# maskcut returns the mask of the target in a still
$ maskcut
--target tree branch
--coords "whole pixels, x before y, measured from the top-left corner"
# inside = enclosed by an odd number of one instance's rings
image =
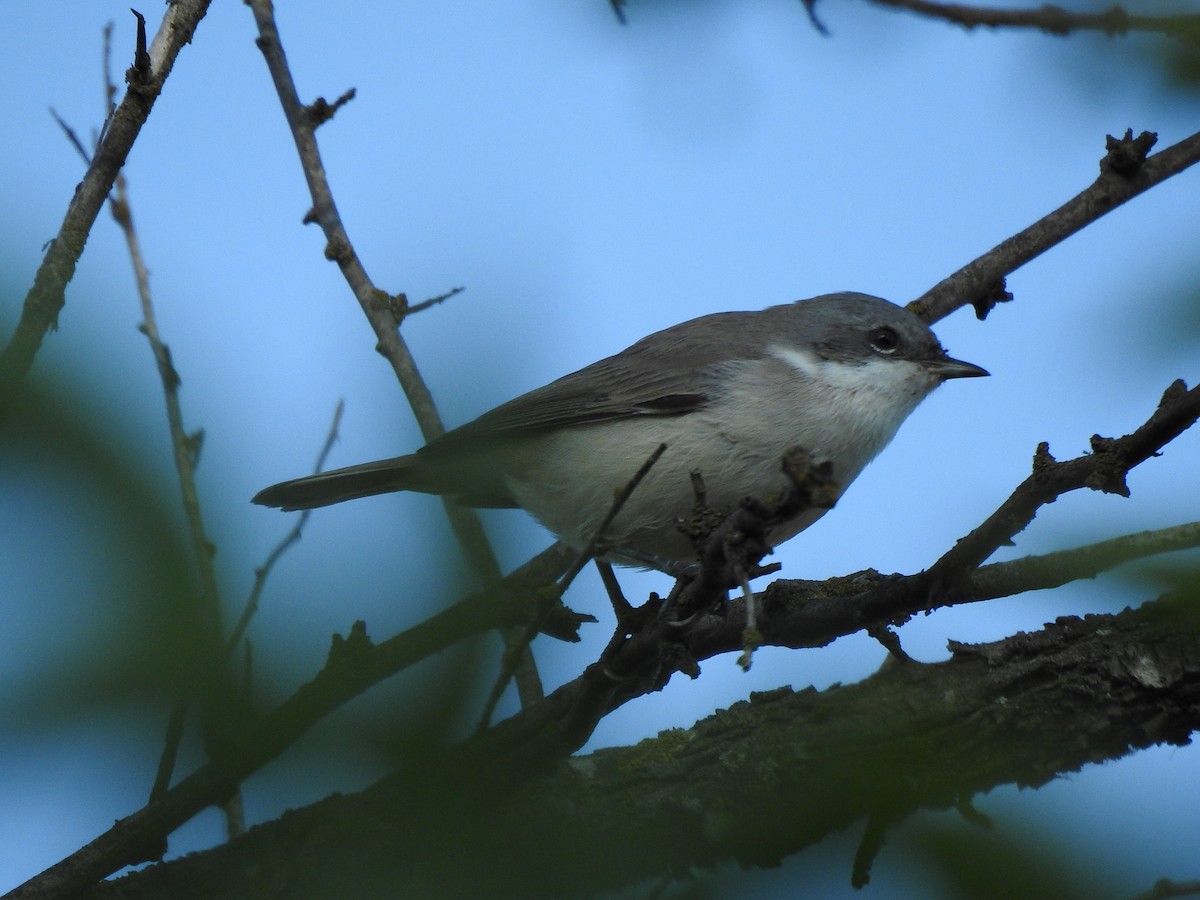
[[[962,306],[972,304],[978,317],[983,319],[996,302],[1012,298],[1005,289],[1005,276],[1132,198],[1200,161],[1200,132],[1152,156],[1145,157],[1157,138],[1146,132],[1135,139],[1129,131],[1123,139],[1108,138],[1108,152],[1100,164],[1101,174],[1093,184],[1060,207],[946,278],[906,306],[927,323],[932,324]]]
[[[226,655],[232,655],[258,609],[261,595],[267,580],[276,563],[292,546],[299,542],[312,510],[303,510],[286,535],[270,552],[261,566],[256,569],[253,586],[241,613],[225,644]],[[314,469],[314,474],[323,470],[328,456],[337,440],[341,420],[344,410],[344,401],[339,400],[335,408],[329,430],[318,454]]]
[[[1117,4],[1102,12],[1087,12],[1073,11],[1051,4],[1022,9],[1000,8],[937,2],[930,0],[870,0],[877,5],[906,11],[960,25],[969,30],[980,26],[994,28],[1028,28],[1059,36],[1065,36],[1077,31],[1100,31],[1110,36],[1136,32],[1154,33],[1194,41],[1200,37],[1200,14],[1133,14]]]
[[[786,688],[752,697],[685,730],[674,729],[633,747],[604,750],[530,774],[510,756],[453,752],[413,760],[404,774],[352,797],[334,797],[253,830],[244,839],[97,886],[88,900],[218,897],[234,890],[245,898],[271,897],[284,870],[291,885],[325,885],[334,870],[339,892],[357,896],[435,894],[440,897],[588,895],[673,871],[725,861],[766,867],[862,819],[893,824],[920,809],[962,808],[972,795],[1006,784],[1034,787],[1060,775],[1158,743],[1183,744],[1200,724],[1200,626],[1192,597],[1154,603],[1121,614],[1059,620],[1042,631],[983,645],[953,645],[953,657],[945,663],[892,665],[859,684],[795,693]]]
[[[0,356],[0,427],[6,422],[23,377],[29,369],[47,331],[56,329],[58,315],[65,303],[65,289],[73,275],[91,229],[134,142],[146,120],[183,46],[189,43],[211,0],[180,0],[168,6],[149,52],[148,77],[132,80],[120,104],[109,121],[82,181],[76,187],[59,232],[51,243],[24,302],[18,324]]]
[[[1092,453],[1066,462],[1058,462],[1050,455],[1047,443],[1040,444],[1034,457],[1033,472],[985,522],[961,540],[932,567],[929,574],[935,583],[976,567],[1000,547],[1007,544],[1032,521],[1038,509],[1064,493],[1085,487],[1123,496],[1130,495],[1124,479],[1131,469],[1158,453],[1161,448],[1192,426],[1200,415],[1200,386],[1189,391],[1181,380],[1172,384],[1164,393],[1156,410],[1146,422],[1132,433],[1116,439],[1092,436]]]

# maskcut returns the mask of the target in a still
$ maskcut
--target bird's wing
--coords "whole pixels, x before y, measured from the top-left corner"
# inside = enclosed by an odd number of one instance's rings
[[[646,338],[619,354],[600,361],[510,401],[432,442],[420,452],[454,452],[470,444],[517,437],[548,429],[647,416],[678,416],[700,409],[712,400],[722,373],[749,354],[730,347],[729,336],[737,330],[733,318],[749,313],[723,313],[692,321],[688,329],[671,328]]]
[[[711,399],[708,391],[697,391],[693,382],[680,378],[652,377],[618,369],[603,372],[590,367],[507,402],[432,442],[426,449],[451,450],[463,445],[517,437],[545,430],[640,416],[680,415],[702,407]],[[592,376],[606,376],[605,390],[597,390]]]

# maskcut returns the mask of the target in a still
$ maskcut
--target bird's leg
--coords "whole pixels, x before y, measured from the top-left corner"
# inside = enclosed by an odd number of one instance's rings
[[[757,606],[756,599],[743,566],[735,563],[734,571],[743,595],[746,611],[746,625],[743,631],[743,652],[738,661],[739,666],[746,672],[750,669],[754,651],[762,642],[762,636],[757,627]]]

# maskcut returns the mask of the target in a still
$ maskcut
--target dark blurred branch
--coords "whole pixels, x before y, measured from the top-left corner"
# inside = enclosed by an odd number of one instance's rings
[[[526,621],[539,609],[538,589],[560,576],[576,552],[557,544],[494,585],[381,644],[371,642],[361,621],[356,623],[348,637],[335,636],[324,669],[281,705],[263,716],[239,721],[217,756],[169,789],[159,800],[122,819],[102,835],[4,897],[9,898],[60,898],[72,895],[125,866],[161,857],[163,839],[199,812],[229,795],[244,779],[291,747],[300,736],[329,713],[384,679],[472,635]],[[570,641],[583,618],[560,606],[546,621],[546,631]]]
[[[223,720],[216,708],[222,705],[219,687],[225,683],[220,676],[224,661],[220,648],[220,600],[212,560],[214,549],[206,534],[195,479],[195,468],[200,448],[200,436],[185,433],[179,394],[181,381],[171,359],[170,349],[162,340],[157,327],[149,280],[133,218],[125,179],[118,170],[109,208],[125,239],[132,264],[143,320],[138,329],[148,338],[162,385],[175,464],[199,585],[191,607],[191,636],[204,662],[199,670],[206,673],[204,681],[189,685],[170,713],[164,744],[150,797],[151,802],[161,796],[169,786],[189,706],[198,693],[207,711],[209,724]],[[104,65],[105,129],[117,112],[115,101],[117,90],[110,73],[112,22],[104,28]],[[143,85],[150,76],[151,58],[146,48],[145,19],[135,11],[138,21],[137,51],[129,82]],[[240,801],[235,795],[226,801],[230,837],[242,832],[241,819]],[[92,158],[74,131],[52,109],[53,116],[88,166]]]
[[[256,43],[263,54],[294,139],[313,204],[304,221],[318,223],[326,239],[325,256],[338,265],[376,336],[376,350],[389,362],[412,409],[426,442],[441,435],[445,429],[431,395],[399,328],[407,307],[374,285],[354,248],[334,201],[314,133],[344,101],[330,105],[322,99],[309,108],[300,103],[275,20],[273,4],[267,0],[248,0],[260,34]],[[444,506],[453,530],[471,566],[485,585],[500,579],[500,568],[477,515],[469,508],[444,499]],[[531,653],[524,647],[516,674],[522,704],[537,701],[543,693]],[[520,634],[505,634],[509,649],[519,645]]]
[[[1196,880],[1184,882],[1175,882],[1168,879],[1161,879],[1154,884],[1150,890],[1137,895],[1131,900],[1167,900],[1171,898],[1200,896],[1200,880]]]
[[[1075,581],[1092,578],[1126,563],[1152,556],[1200,547],[1200,521],[1155,530],[1139,532],[1091,544],[1039,556],[1029,556],[1010,561],[982,566],[961,583],[955,603],[965,603],[1016,595],[1033,590],[1045,590]]]
[[[870,0],[877,5],[902,10],[960,25],[969,30],[978,27],[1032,29],[1059,36],[1065,36],[1078,31],[1099,31],[1111,36],[1135,32],[1153,33],[1195,41],[1200,37],[1200,14],[1134,14],[1117,4],[1102,12],[1072,11],[1050,4],[1022,9],[1000,8],[954,3],[934,2],[930,0]]]
[[[149,50],[149,71],[147,77],[131,84],[110,120],[81,182],[76,187],[58,234],[54,237],[24,301],[18,324],[0,356],[0,427],[6,420],[23,378],[29,369],[47,331],[57,328],[57,317],[65,302],[65,288],[72,277],[91,229],[182,47],[191,41],[196,27],[207,11],[210,0],[180,0],[167,6],[162,23]]]
[[[897,823],[918,810],[963,809],[971,797],[1000,785],[1036,786],[1082,767],[1159,743],[1183,745],[1200,725],[1200,633],[1194,596],[1160,601],[1118,615],[1059,620],[1042,631],[983,645],[952,645],[953,657],[945,663],[891,665],[859,684],[795,693],[786,688],[752,697],[685,730],[674,729],[634,747],[611,749],[538,769],[494,739],[502,725],[469,744],[410,762],[403,773],[355,796],[333,797],[257,829],[239,842],[139,872],[86,893],[90,900],[189,898],[272,896],[284,876],[289,884],[330,884],[347,896],[590,896],[673,871],[725,862],[766,867],[859,821]]]
[[[1152,156],[1146,156],[1157,137],[1146,132],[1136,138],[1128,131],[1123,139],[1108,138],[1108,152],[1100,164],[1101,174],[1091,186],[1023,231],[1011,237],[945,279],[907,306],[926,322],[932,324],[962,306],[971,305],[982,319],[996,302],[1009,299],[1003,280],[1008,274],[1132,198],[1200,161],[1200,132]]]
[[[189,693],[179,699],[170,716],[165,744],[151,793],[151,800],[159,798],[169,785],[188,707],[193,700],[200,699],[209,725],[221,719],[223,686],[227,687],[225,657],[221,650],[221,603],[213,562],[215,548],[206,534],[195,477],[195,466],[199,456],[202,433],[189,435],[184,428],[179,393],[181,381],[172,360],[169,348],[162,340],[158,330],[149,285],[149,276],[142,257],[123,176],[118,174],[111,206],[113,216],[123,233],[133,266],[143,319],[138,329],[148,338],[163,388],[169,431],[182,502],[198,578],[198,589],[192,617],[193,637],[204,661],[205,683],[190,686],[201,695]]]

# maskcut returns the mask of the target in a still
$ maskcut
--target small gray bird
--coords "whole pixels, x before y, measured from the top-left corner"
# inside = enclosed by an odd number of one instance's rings
[[[253,502],[286,510],[307,509],[386,492],[403,490],[445,495],[471,507],[523,507],[563,541],[580,549],[589,543],[622,488],[661,443],[667,449],[632,494],[606,532],[610,561],[639,565],[655,559],[684,565],[696,559],[692,544],[678,527],[694,507],[693,470],[702,474],[710,508],[733,510],[744,497],[767,499],[788,489],[780,460],[791,447],[801,447],[818,461],[830,460],[839,496],[889,441],[921,400],[946,379],[988,375],[984,368],[948,357],[931,330],[910,311],[879,298],[859,293],[838,293],[750,312],[724,312],[700,317],[654,333],[623,351],[523,395],[434,440],[415,453],[284,482],[262,490]],[[805,509],[770,532],[776,546],[808,527],[826,510]]]

